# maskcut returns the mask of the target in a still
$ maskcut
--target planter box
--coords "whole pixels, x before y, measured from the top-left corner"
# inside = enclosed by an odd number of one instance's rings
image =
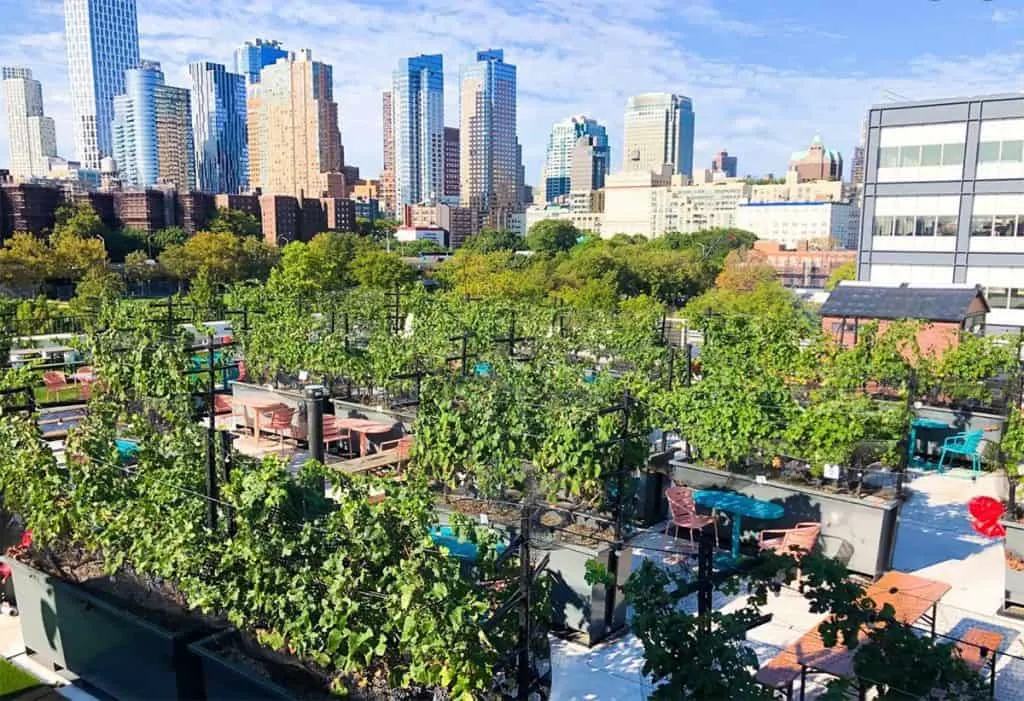
[[[1024,524],[1013,521],[1002,520],[1001,523],[1007,531],[1004,544],[1006,558],[1004,562],[1005,580],[1003,609],[1008,610],[1024,611],[1024,570],[1013,569],[1010,564],[1011,556],[1020,562],[1024,562]]]
[[[536,558],[540,560],[545,554],[550,556],[548,568],[554,583],[552,590],[553,626],[576,633],[583,643],[590,646],[625,628],[627,605],[620,589],[632,572],[632,549],[627,545],[615,556],[610,546],[603,544],[595,548],[560,543],[556,541],[542,551],[537,551]],[[586,562],[595,560],[605,566],[607,570],[615,575],[616,587],[610,588],[602,584],[589,584],[585,581]]]
[[[953,432],[960,432],[980,430],[996,427],[984,432],[984,440],[997,444],[1001,441],[1002,434],[1006,421],[1006,417],[1002,415],[968,411],[970,410],[930,406],[926,405],[913,410],[915,417],[937,420],[950,425]],[[937,451],[934,457],[938,457]]]
[[[895,548],[898,517],[902,503],[898,500],[882,500],[871,497],[859,498],[831,494],[815,489],[768,480],[759,483],[754,478],[672,460],[674,480],[694,489],[716,489],[736,492],[758,499],[782,504],[787,511],[781,520],[768,522],[744,517],[745,536],[764,529],[789,527],[800,521],[814,521],[822,524],[822,535],[818,543],[825,554],[844,560],[851,571],[876,578],[891,568]],[[728,542],[729,534],[721,533],[722,542]]]
[[[27,654],[33,659],[70,680],[80,679],[115,698],[151,698],[157,689],[164,698],[194,699],[201,698],[196,669],[186,650],[187,643],[204,634],[201,630],[169,631],[87,591],[79,585],[50,576],[12,558],[6,558],[12,570],[22,632]]]
[[[296,695],[274,683],[271,679],[259,676],[256,672],[218,652],[222,645],[237,640],[237,631],[227,630],[202,639],[188,645],[188,651],[196,659],[201,683],[206,701],[233,701],[280,700],[295,699]]]

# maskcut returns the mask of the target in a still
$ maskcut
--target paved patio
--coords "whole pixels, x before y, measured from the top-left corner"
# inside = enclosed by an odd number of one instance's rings
[[[949,583],[952,587],[937,608],[936,633],[956,637],[969,627],[979,627],[1001,631],[1006,639],[997,667],[996,700],[1009,701],[1024,700],[1024,621],[998,616],[1003,590],[1003,544],[975,534],[967,519],[966,504],[974,495],[1004,496],[1005,480],[987,476],[973,483],[962,470],[947,475],[924,474],[916,476],[908,486],[910,497],[902,509],[893,568]],[[551,698],[555,701],[637,701],[648,697],[654,685],[642,675],[643,648],[636,636],[628,635],[620,639],[589,649],[558,640],[553,642],[553,678]],[[771,597],[765,611],[774,614],[772,621],[750,631],[747,638],[763,663],[819,622],[822,616],[808,612],[805,599],[793,590],[784,589],[778,597]],[[634,568],[647,556],[664,562],[664,554],[641,549],[643,545],[660,548],[660,535],[644,535],[634,557]],[[742,597],[728,598],[716,593],[714,607],[726,609],[742,606]],[[809,677],[808,699],[817,698],[826,679]],[[695,596],[686,602],[695,608]]]

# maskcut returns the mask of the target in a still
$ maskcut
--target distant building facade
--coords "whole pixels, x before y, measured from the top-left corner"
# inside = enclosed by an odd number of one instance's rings
[[[44,176],[50,171],[50,159],[57,157],[55,126],[52,118],[45,116],[41,83],[33,78],[31,69],[20,67],[4,67],[0,69],[7,112],[11,176],[25,178]]]
[[[254,84],[260,82],[261,71],[266,67],[273,64],[279,59],[288,57],[288,52],[282,48],[281,42],[274,40],[265,40],[257,38],[252,42],[248,41],[234,51],[234,73],[243,76],[247,84]]]
[[[661,172],[664,166],[670,166],[670,173],[691,176],[693,172],[693,156],[695,120],[691,98],[669,93],[647,93],[628,98],[624,121],[623,172]]]
[[[444,178],[443,197],[458,204],[460,192],[460,129],[452,127],[444,127]]]
[[[387,91],[382,94],[383,153],[383,169],[380,177],[382,190],[381,199],[386,211],[395,211],[394,132],[393,92]]]
[[[800,181],[823,180],[842,180],[843,161],[841,154],[825,147],[822,142],[820,136],[816,135],[807,149],[792,153],[788,169],[796,171]]]
[[[238,193],[248,191],[248,157],[246,88],[245,77],[240,74],[228,73],[224,65],[208,62],[190,63],[189,70],[192,82],[191,98],[197,189],[211,193]]]
[[[589,171],[591,183],[589,189],[596,189],[593,185],[595,166],[598,172],[597,177],[602,183],[596,187],[603,187],[603,176],[608,170],[609,147],[606,128],[595,120],[584,115],[578,115],[557,123],[552,128],[548,142],[544,172],[545,202],[550,203],[564,200],[572,189],[575,156],[577,143],[585,139],[588,144],[586,154],[590,158],[580,167]]]
[[[849,239],[848,227],[851,204],[843,202],[817,201],[819,202],[742,202],[737,205],[736,227],[756,234],[759,238],[778,242],[789,248],[796,248],[801,242],[814,241],[827,248],[845,248]]]
[[[737,156],[731,156],[725,151],[716,153],[712,160],[712,172],[721,173],[726,177],[731,178],[737,177],[738,161]]]

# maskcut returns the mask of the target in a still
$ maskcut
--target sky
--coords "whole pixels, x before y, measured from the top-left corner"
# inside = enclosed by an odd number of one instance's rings
[[[644,92],[675,92],[692,97],[696,116],[695,167],[710,167],[711,155],[723,149],[738,157],[740,174],[784,173],[790,152],[804,148],[816,133],[850,163],[866,110],[873,104],[895,101],[1024,91],[1024,0],[858,0],[846,3],[797,0],[418,0],[137,0],[142,58],[160,61],[170,84],[189,88],[187,63],[202,59],[231,64],[233,48],[256,37],[278,39],[290,50],[311,48],[315,58],[332,64],[347,164],[360,166],[362,177],[376,177],[382,166],[381,92],[390,88],[391,74],[401,56],[442,52],[445,63],[446,124],[458,126],[458,70],[484,48],[504,48],[506,61],[518,67],[518,128],[529,184],[539,184],[551,124],[581,113],[606,124],[611,142],[613,171],[620,168],[623,114],[627,96]],[[27,65],[43,84],[45,111],[56,120],[59,154],[74,159],[62,0],[0,0],[0,16],[5,19],[0,65]],[[5,109],[0,111],[0,168],[9,163]]]

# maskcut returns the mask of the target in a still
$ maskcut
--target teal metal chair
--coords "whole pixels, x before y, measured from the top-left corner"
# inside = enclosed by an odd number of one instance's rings
[[[981,461],[983,430],[977,430],[957,434],[946,438],[942,444],[938,467],[938,472],[943,472],[943,466],[947,455],[969,458],[974,472],[981,474]]]

